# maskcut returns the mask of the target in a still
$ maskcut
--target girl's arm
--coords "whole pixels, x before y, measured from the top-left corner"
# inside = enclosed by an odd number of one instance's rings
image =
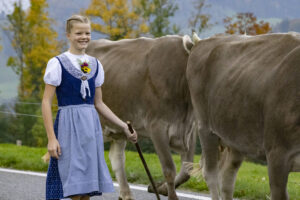
[[[48,141],[48,151],[53,158],[59,159],[60,154],[61,156],[61,151],[59,143],[55,135],[53,126],[52,109],[51,109],[53,97],[55,93],[56,87],[48,84],[46,84],[42,102],[42,112],[44,123],[45,128],[47,133]]]
[[[108,120],[121,128],[122,128],[125,133],[127,137],[131,142],[136,143],[137,141],[137,134],[135,129],[133,135],[128,129],[127,124],[117,117],[103,101],[102,98],[102,92],[101,87],[97,87],[96,89],[95,96],[95,102],[94,102],[96,110],[97,110],[99,114],[103,116]]]

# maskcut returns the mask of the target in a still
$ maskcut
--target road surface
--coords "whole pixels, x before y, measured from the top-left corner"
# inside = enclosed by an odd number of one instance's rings
[[[38,173],[25,171],[15,170],[0,168],[0,200],[45,200],[45,185],[46,173]],[[155,200],[156,198],[155,194],[149,193],[147,191],[147,187],[143,185],[130,185],[134,196],[138,200]],[[181,191],[177,191],[178,196],[180,200],[212,200],[207,195],[202,196],[198,193],[194,193]],[[116,191],[115,193],[104,194],[103,196],[93,197],[92,196],[91,200],[118,200],[118,196],[119,188],[117,183],[114,183]],[[167,200],[167,197],[161,195],[161,200]]]

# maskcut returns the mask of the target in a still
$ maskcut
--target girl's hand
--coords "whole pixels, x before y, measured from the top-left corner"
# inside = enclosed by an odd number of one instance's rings
[[[48,141],[48,151],[51,157],[53,157],[57,159],[59,159],[59,157],[61,154],[61,149],[58,141],[55,137],[55,139],[52,139]]]
[[[134,132],[132,133],[130,132],[127,126],[127,124],[125,128],[124,126],[124,132],[128,140],[132,142],[133,143],[137,143],[137,139],[138,137],[136,131],[133,129]]]

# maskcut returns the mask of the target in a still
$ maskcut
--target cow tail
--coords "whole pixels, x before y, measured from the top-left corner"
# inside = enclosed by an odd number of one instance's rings
[[[183,161],[183,166],[186,170],[188,174],[192,177],[194,177],[198,179],[198,180],[202,180],[203,179],[202,168],[203,164],[202,163],[203,158],[202,160],[202,157],[200,163],[184,162]]]
[[[184,162],[183,163],[183,168],[185,168],[187,173],[192,177],[194,177],[198,179],[199,181],[203,179],[203,175],[202,171],[204,159],[204,154],[202,154],[201,158],[200,163]],[[190,132],[192,133],[189,139],[197,139],[193,136],[197,135],[198,130],[199,132],[199,127],[197,123],[193,122],[192,125],[191,131]]]

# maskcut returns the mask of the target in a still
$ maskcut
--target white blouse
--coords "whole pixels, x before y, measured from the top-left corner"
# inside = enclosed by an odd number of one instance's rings
[[[44,82],[47,84],[55,86],[59,86],[61,82],[62,72],[62,71],[59,60],[57,58],[53,57],[48,62],[44,76]],[[80,66],[78,62],[78,58],[81,62],[88,61],[88,56],[86,54],[82,55],[77,55],[73,54],[68,51],[63,53],[69,58],[69,59],[73,65],[75,67],[81,71]],[[95,87],[99,87],[103,84],[104,80],[104,72],[103,67],[99,60],[97,58],[98,66],[98,72],[97,76],[95,80]]]

